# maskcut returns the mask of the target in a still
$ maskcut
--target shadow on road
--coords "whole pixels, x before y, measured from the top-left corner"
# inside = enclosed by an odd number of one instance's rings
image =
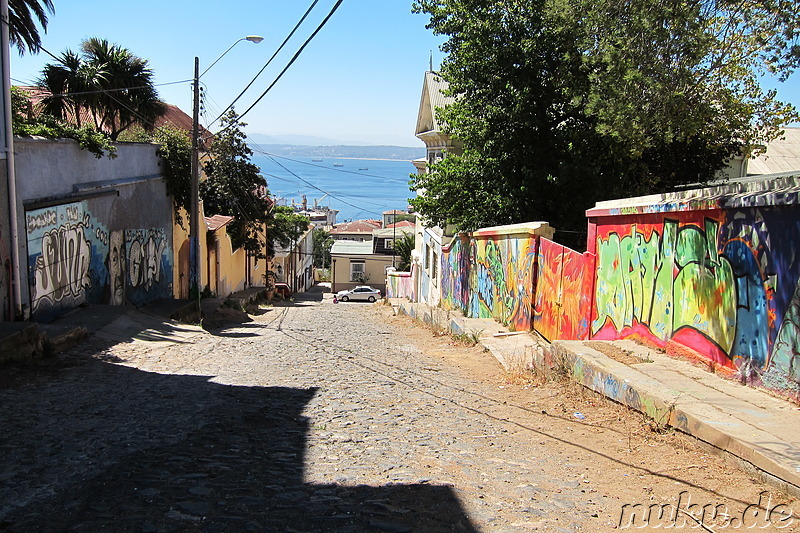
[[[302,413],[317,389],[229,386],[212,382],[208,376],[164,375],[94,360],[25,386],[0,390],[0,424],[4,434],[0,447],[4,467],[0,481],[0,531],[363,531],[475,531],[450,487],[418,484],[373,487],[304,483],[303,471],[309,420]]]

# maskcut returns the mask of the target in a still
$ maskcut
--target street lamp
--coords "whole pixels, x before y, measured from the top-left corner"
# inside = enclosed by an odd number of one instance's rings
[[[242,41],[246,40],[257,44],[264,40],[262,36],[250,35],[241,38],[236,41],[200,74],[199,69],[199,58],[195,57],[194,61],[192,135],[191,184],[190,242],[190,266],[189,287],[190,297],[194,294],[199,306],[200,299],[201,269],[199,247],[200,224],[199,215],[199,99],[199,79],[237,44]]]

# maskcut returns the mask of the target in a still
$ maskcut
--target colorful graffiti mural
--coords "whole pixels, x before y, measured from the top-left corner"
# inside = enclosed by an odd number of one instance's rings
[[[800,216],[785,208],[757,208],[676,212],[668,215],[650,214],[623,217],[612,217],[597,226],[597,268],[591,336],[597,339],[632,337],[663,347],[685,347],[714,363],[736,371],[742,380],[757,383],[770,380],[785,391],[787,382],[800,383],[796,360],[800,317],[797,285],[800,269],[796,247],[800,240]]]
[[[387,297],[392,298],[405,298],[412,302],[416,301],[415,288],[415,279],[417,267],[413,265],[412,272],[389,272],[387,275]]]
[[[594,270],[594,256],[588,253],[582,254],[542,237],[539,244],[538,271],[534,312],[534,328],[548,340],[582,340],[588,338],[592,304],[592,285]]]
[[[538,237],[525,233],[506,235],[478,235],[468,239],[462,236],[455,238],[449,247],[444,248],[440,264],[442,275],[442,304],[445,308],[461,310],[466,316],[477,318],[493,318],[514,330],[529,330],[532,326],[533,293],[537,244]]]
[[[172,279],[171,256],[164,228],[108,231],[107,227],[90,212],[86,202],[75,202],[26,212],[26,222],[32,316],[40,320],[48,320],[67,310],[83,303],[93,303],[119,305],[129,302],[135,305],[142,305],[158,298],[170,298]]]
[[[442,248],[441,263],[441,306],[448,310],[460,310],[465,316],[467,313],[469,286],[468,280],[469,272],[469,264],[467,260],[469,245],[464,236],[455,236],[450,245]]]

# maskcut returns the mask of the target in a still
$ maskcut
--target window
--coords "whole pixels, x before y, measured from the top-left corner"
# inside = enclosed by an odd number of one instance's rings
[[[388,238],[384,240],[386,241],[385,242],[384,245],[386,249],[393,249],[394,241],[394,239]]]
[[[350,261],[350,282],[363,282],[365,279],[365,265],[364,261]]]
[[[438,273],[438,257],[435,251],[432,251],[432,259],[431,276],[432,280],[436,281]]]
[[[425,246],[424,268],[427,271],[430,267],[430,259],[431,249],[430,247],[427,243]]]

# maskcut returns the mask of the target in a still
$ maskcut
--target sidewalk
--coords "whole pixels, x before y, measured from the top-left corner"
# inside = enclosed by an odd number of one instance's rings
[[[395,311],[459,334],[474,336],[510,371],[532,368],[549,373],[566,372],[585,387],[647,415],[660,424],[668,425],[705,443],[732,459],[741,467],[795,497],[800,497],[800,409],[789,402],[775,397],[764,391],[733,382],[684,361],[672,358],[629,341],[556,341],[550,344],[534,332],[512,333],[492,319],[469,319],[456,312],[449,312],[397,298],[390,301]],[[617,361],[599,350],[609,345],[626,356],[627,363]]]

